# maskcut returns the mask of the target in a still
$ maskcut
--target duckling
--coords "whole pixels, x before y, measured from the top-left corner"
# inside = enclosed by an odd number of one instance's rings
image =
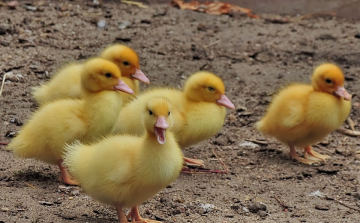
[[[116,91],[121,91],[133,94],[133,92],[121,79],[121,73],[117,66],[110,61],[100,58],[89,59],[82,67],[81,74],[81,86],[84,93],[83,99],[64,99],[49,103],[40,108],[30,119],[8,146],[8,148],[13,150],[14,154],[22,158],[33,158],[41,160],[47,163],[59,166],[64,183],[77,185],[76,181],[72,180],[63,166],[61,156],[64,152],[63,148],[66,143],[71,143],[75,140],[80,140],[83,142],[91,142],[105,135],[110,133],[122,106],[122,103]]]
[[[183,149],[209,138],[219,132],[223,126],[226,113],[226,108],[235,109],[234,105],[225,95],[225,87],[221,79],[212,73],[202,71],[194,74],[186,81],[183,91],[169,88],[155,88],[141,94],[136,99],[132,101],[123,108],[114,127],[114,133],[125,133],[139,135],[144,134],[141,121],[139,118],[142,108],[151,97],[158,96],[166,96],[170,101],[173,107],[174,126],[173,131],[181,148]],[[185,162],[203,166],[204,162],[201,160],[185,158]]]
[[[103,203],[115,206],[118,214],[119,223],[124,223],[128,221],[122,210],[123,207],[131,207],[131,214],[132,222],[158,222],[156,221],[146,220],[141,218],[138,211],[138,206],[153,196],[159,191],[167,186],[178,177],[183,165],[183,156],[174,136],[171,132],[173,124],[172,106],[167,99],[160,97],[155,97],[150,99],[142,109],[139,118],[145,131],[144,135],[140,137],[131,135],[116,135],[107,137],[96,143],[90,145],[79,143],[67,146],[64,158],[64,163],[71,174],[82,186],[86,192],[95,199]]]
[[[71,63],[58,71],[51,79],[50,81],[43,85],[38,87],[34,87],[33,90],[32,95],[39,105],[43,105],[48,102],[60,99],[69,98],[82,98],[83,96],[80,84],[81,80],[81,76],[80,74],[84,65],[83,63]],[[114,63],[118,66],[122,74],[122,79],[134,92],[134,94],[138,94],[139,90],[139,84],[138,80],[148,84],[151,82],[149,80],[139,68],[139,59],[137,54],[130,48],[124,45],[116,44],[108,47],[101,53],[101,57]],[[120,92],[122,100],[126,103],[134,96],[129,94]]]
[[[329,63],[325,63],[317,67],[314,71],[312,77],[312,85],[300,84],[293,84],[280,91],[273,99],[266,114],[261,120],[256,123],[256,128],[265,135],[269,135],[274,137],[281,142],[290,146],[290,156],[295,159],[305,164],[311,164],[327,160],[329,156],[319,154],[312,149],[311,145],[319,142],[336,129],[345,121],[349,114],[351,109],[351,95],[344,89],[344,75],[338,66]],[[298,157],[295,147],[305,147],[304,158]]]

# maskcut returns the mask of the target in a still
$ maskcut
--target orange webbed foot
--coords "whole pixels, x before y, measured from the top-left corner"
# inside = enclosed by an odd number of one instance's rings
[[[58,165],[61,173],[61,177],[63,182],[69,185],[73,185],[76,186],[81,185],[74,179],[73,179],[66,169],[62,164],[62,163],[61,161]]]
[[[142,218],[139,213],[138,208],[136,205],[135,207],[131,208],[131,212],[127,215],[127,218],[130,214],[131,218],[131,222],[138,223],[161,223],[163,222],[153,220],[145,219]]]
[[[305,151],[304,153],[305,157],[308,157],[308,159],[316,160],[321,161],[325,161],[331,157],[327,155],[323,155],[314,151],[312,148],[313,147],[308,146],[306,148],[305,146]]]
[[[319,163],[319,160],[314,160],[316,159],[307,158],[305,155],[305,158],[303,158],[299,157],[294,146],[290,145],[289,144],[290,150],[290,154],[291,158],[296,160],[300,162],[305,164],[310,165],[314,164]]]
[[[205,165],[204,161],[199,159],[194,159],[186,157],[184,157],[184,161],[186,166],[193,166],[204,167]]]

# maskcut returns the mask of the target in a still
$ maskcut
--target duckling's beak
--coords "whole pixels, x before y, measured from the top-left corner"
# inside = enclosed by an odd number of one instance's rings
[[[337,90],[334,93],[338,96],[344,98],[344,100],[350,101],[352,97],[346,90],[344,87],[342,87],[338,86]]]
[[[136,69],[134,74],[131,75],[131,77],[147,84],[150,84],[150,81],[146,76],[140,69]]]
[[[114,85],[115,90],[122,91],[129,94],[134,94],[134,92],[128,85],[127,86],[125,82],[120,79],[119,79],[118,83],[115,87]]]
[[[165,134],[166,130],[169,126],[169,124],[167,122],[165,117],[163,116],[158,116],[157,120],[155,124],[155,131],[154,129],[155,134],[157,137],[157,139],[160,144],[164,144],[166,142],[166,138]]]
[[[221,95],[220,99],[219,99],[215,102],[219,105],[224,106],[226,107],[234,110],[235,108],[234,104],[225,96],[227,95]]]

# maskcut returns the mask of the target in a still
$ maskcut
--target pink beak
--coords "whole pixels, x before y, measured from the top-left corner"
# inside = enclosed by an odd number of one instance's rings
[[[221,98],[216,101],[217,104],[234,110],[235,108],[234,104],[225,96],[227,95],[221,95]]]
[[[163,129],[167,129],[169,126],[169,124],[167,122],[165,117],[163,116],[159,116],[157,119],[156,124],[155,122],[155,127]]]
[[[338,96],[344,98],[344,100],[350,101],[352,97],[345,89],[346,88],[342,87],[338,86],[337,90],[334,93]]]
[[[167,122],[165,117],[163,116],[159,116],[156,121],[154,131],[158,141],[160,144],[164,144],[166,141],[166,130],[169,126],[169,124]]]
[[[150,81],[140,69],[136,69],[135,73],[131,75],[131,77],[147,84],[150,84]]]
[[[133,94],[134,94],[134,92],[128,85],[127,86],[125,82],[120,79],[119,80],[119,81],[117,85],[113,87],[116,89],[114,90],[122,91],[126,93]]]

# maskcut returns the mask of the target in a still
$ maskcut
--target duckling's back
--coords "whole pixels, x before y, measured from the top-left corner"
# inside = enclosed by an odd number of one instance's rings
[[[83,121],[82,116],[83,112],[81,109],[83,101],[78,100],[58,100],[58,101],[48,104],[34,114],[28,122],[21,130],[21,134],[15,137],[9,145],[8,148],[13,150],[13,151],[17,156],[25,158],[36,158],[55,165],[61,158],[60,156],[62,152],[60,151],[63,147],[64,142],[69,143],[76,139],[79,139],[86,134],[86,125]]]
[[[83,65],[79,64],[70,64],[65,67],[57,72],[47,83],[42,85],[43,86],[35,87],[34,86],[32,94],[35,99],[40,105],[44,105],[46,103],[60,99],[73,98],[73,99],[81,97],[81,85],[80,87],[81,79],[80,75]]]

